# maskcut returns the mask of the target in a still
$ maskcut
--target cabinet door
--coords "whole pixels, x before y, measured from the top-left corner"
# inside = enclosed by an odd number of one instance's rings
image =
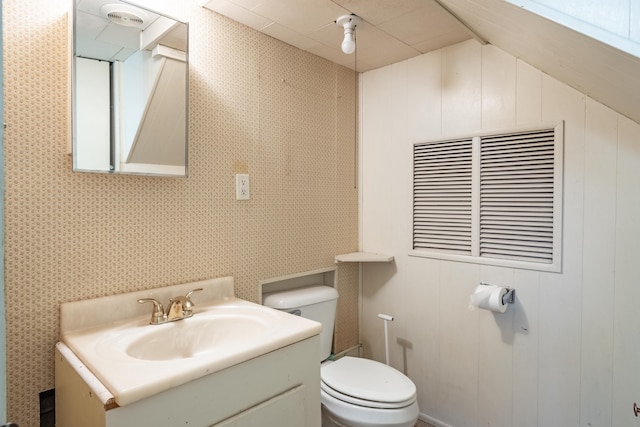
[[[290,427],[300,427],[305,425],[304,385],[299,385],[254,406],[240,413],[221,422],[215,424],[211,427],[263,427],[267,426]]]

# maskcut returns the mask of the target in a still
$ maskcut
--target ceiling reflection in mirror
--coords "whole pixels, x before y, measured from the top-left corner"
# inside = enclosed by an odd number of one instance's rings
[[[73,125],[73,171],[178,176],[187,176],[188,73],[188,24],[130,3],[115,0],[74,0]]]

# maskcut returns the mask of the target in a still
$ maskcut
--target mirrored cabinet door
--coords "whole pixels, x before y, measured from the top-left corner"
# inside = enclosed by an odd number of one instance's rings
[[[188,24],[138,6],[117,0],[72,0],[74,4],[73,35],[73,84],[72,88],[73,124],[73,169],[79,172],[117,173],[175,176],[187,176],[188,90]]]

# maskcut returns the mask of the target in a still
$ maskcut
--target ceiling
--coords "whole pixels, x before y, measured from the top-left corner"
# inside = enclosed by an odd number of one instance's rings
[[[640,58],[531,12],[521,5],[517,6],[505,0],[201,0],[203,6],[275,38],[344,66],[363,72],[391,64],[472,38],[492,44],[634,120],[640,123]],[[357,29],[357,54],[346,55],[340,49],[344,31],[334,22],[339,16],[353,13],[365,20]]]
[[[282,41],[360,72],[366,71],[394,63],[471,38],[469,31],[434,0],[220,0],[204,0],[205,7]],[[343,29],[335,23],[338,17],[354,13],[365,21],[356,28],[357,49],[355,54],[349,55],[342,52],[340,47],[343,37]],[[357,68],[353,66],[357,54]]]

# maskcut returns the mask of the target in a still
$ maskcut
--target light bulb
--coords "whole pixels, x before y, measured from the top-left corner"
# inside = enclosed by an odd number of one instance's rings
[[[345,31],[345,36],[343,41],[341,45],[342,51],[346,54],[351,54],[355,51],[356,45],[353,37],[353,33],[351,32]]]
[[[351,14],[352,15],[344,15],[340,17],[336,20],[336,24],[343,27],[344,33],[344,38],[341,47],[342,51],[346,54],[350,54],[354,53],[356,49],[355,34],[356,27],[363,22],[361,18],[355,15]]]

